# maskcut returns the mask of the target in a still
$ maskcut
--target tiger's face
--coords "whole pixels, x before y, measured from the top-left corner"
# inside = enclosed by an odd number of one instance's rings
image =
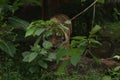
[[[52,43],[54,48],[56,49],[60,47],[65,40],[65,37],[61,35],[58,34],[60,33],[57,33],[51,36],[50,37],[49,39]]]

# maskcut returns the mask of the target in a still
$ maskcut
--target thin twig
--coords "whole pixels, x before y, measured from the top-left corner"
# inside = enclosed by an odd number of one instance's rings
[[[77,14],[77,15],[70,19],[72,21],[73,20],[85,12],[95,4],[97,4],[95,3],[99,0],[95,0],[93,3],[86,8],[81,12]]]
[[[94,27],[95,17],[96,9],[96,5],[94,5],[93,10],[93,14],[92,23],[92,27],[91,25],[92,29]]]

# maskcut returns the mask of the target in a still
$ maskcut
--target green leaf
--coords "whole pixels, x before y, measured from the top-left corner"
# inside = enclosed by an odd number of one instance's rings
[[[39,60],[38,63],[41,67],[47,69],[48,66],[46,62],[42,60]]]
[[[24,57],[23,61],[26,62],[30,62],[34,60],[38,55],[38,53],[34,52],[29,52],[29,54],[25,56]]]
[[[98,41],[92,38],[90,38],[89,41],[90,44],[93,43],[101,45],[103,44]]]
[[[73,23],[69,20],[65,21],[65,24],[71,24]]]
[[[33,73],[37,72],[39,68],[37,66],[33,66],[29,68],[29,72],[32,73]]]
[[[105,76],[101,79],[104,80],[112,80],[111,76]]]
[[[104,4],[105,2],[105,0],[98,0],[98,2]]]
[[[12,57],[13,57],[16,52],[16,48],[15,47],[13,43],[12,45],[12,43],[8,41],[0,40],[0,49],[8,54]]]
[[[48,37],[52,35],[53,35],[53,31],[49,30],[48,30],[46,31],[45,31],[44,35],[46,36],[44,37]]]
[[[60,75],[64,73],[65,69],[68,64],[68,62],[70,61],[66,60],[62,62],[58,68],[57,73],[57,75]]]
[[[25,37],[27,37],[33,35],[34,35],[34,33],[36,30],[36,28],[34,27],[31,28],[26,31]]]
[[[120,70],[120,66],[118,66],[113,69],[115,72],[116,72]]]
[[[18,27],[18,26],[23,28],[25,31],[26,29],[29,24],[30,23],[26,21],[18,18],[11,17],[9,18],[8,19],[8,23],[9,23],[14,26]]]
[[[73,40],[72,40],[70,45],[72,48],[76,47],[79,43],[79,41]]]
[[[48,53],[46,49],[43,48],[43,50],[42,48],[40,54],[45,55]]]
[[[39,45],[33,45],[35,46],[31,47],[31,51],[36,52],[40,52],[41,50],[41,46]]]
[[[49,41],[45,41],[43,42],[43,46],[45,49],[49,49],[54,46],[53,45],[50,41]]]
[[[34,35],[40,36],[45,30],[45,28],[39,28],[35,33]]]
[[[85,40],[86,38],[86,36],[74,36],[76,37],[72,37],[72,39],[77,40]]]
[[[26,51],[22,53],[23,58],[24,57],[30,53],[29,51]]]
[[[57,51],[56,56],[57,63],[58,63],[60,59],[68,53],[68,49],[65,49],[65,47],[62,47]]]
[[[79,61],[81,56],[85,50],[86,49],[81,47],[80,49],[73,49],[69,50],[70,57],[71,55],[70,61],[72,64],[72,65],[76,66]]]
[[[56,59],[56,53],[51,53],[47,56],[49,57],[45,60],[51,61]]]
[[[98,32],[101,28],[99,25],[97,25],[91,30],[90,35],[92,35]]]
[[[72,65],[76,66],[80,59],[80,55],[78,54],[79,55],[75,55],[70,58],[70,61]]]

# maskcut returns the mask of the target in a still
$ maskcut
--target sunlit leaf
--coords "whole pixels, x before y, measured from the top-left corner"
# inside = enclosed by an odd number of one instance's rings
[[[101,28],[99,25],[97,25],[93,28],[92,29],[90,32],[90,35],[92,35],[99,31]]]
[[[69,20],[65,21],[65,24],[71,24],[73,23]]]
[[[51,42],[49,41],[44,41],[43,43],[43,47],[46,49],[48,49],[52,47],[53,46]]]
[[[45,28],[39,28],[35,33],[34,35],[40,36],[45,30]]]
[[[25,37],[27,37],[33,35],[34,35],[34,33],[36,30],[36,28],[34,27],[31,28],[26,31]]]
[[[119,60],[120,60],[120,56],[118,55],[116,55],[112,58]]]
[[[44,41],[43,43],[43,47],[46,49],[50,49],[53,45],[50,41]]]

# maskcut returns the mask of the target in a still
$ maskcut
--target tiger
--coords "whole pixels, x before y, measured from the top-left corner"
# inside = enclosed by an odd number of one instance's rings
[[[61,29],[64,34],[64,36],[59,36],[56,32],[56,34],[51,36],[50,39],[51,43],[52,42],[54,49],[54,50],[58,50],[61,46],[64,46],[66,48],[70,48],[70,38],[72,31],[72,23],[68,24],[65,26],[69,29],[68,30],[64,30],[62,27]],[[52,18],[50,18],[56,22],[63,24],[65,24],[66,21],[71,19],[67,16],[63,14],[59,14],[54,16]],[[69,55],[65,55],[64,59],[63,60],[69,59]]]
[[[65,26],[69,29],[68,30],[64,30],[62,27],[61,29],[64,34],[64,36],[59,36],[59,34],[57,33],[53,35],[50,37],[50,41],[52,42],[54,48],[57,48],[55,49],[59,48],[64,45],[66,48],[69,48],[70,44],[70,38],[72,31],[72,23],[68,24]],[[63,14],[56,14],[58,15],[54,15],[54,16],[50,18],[56,22],[63,24],[65,24],[65,21],[70,20],[69,17]]]

